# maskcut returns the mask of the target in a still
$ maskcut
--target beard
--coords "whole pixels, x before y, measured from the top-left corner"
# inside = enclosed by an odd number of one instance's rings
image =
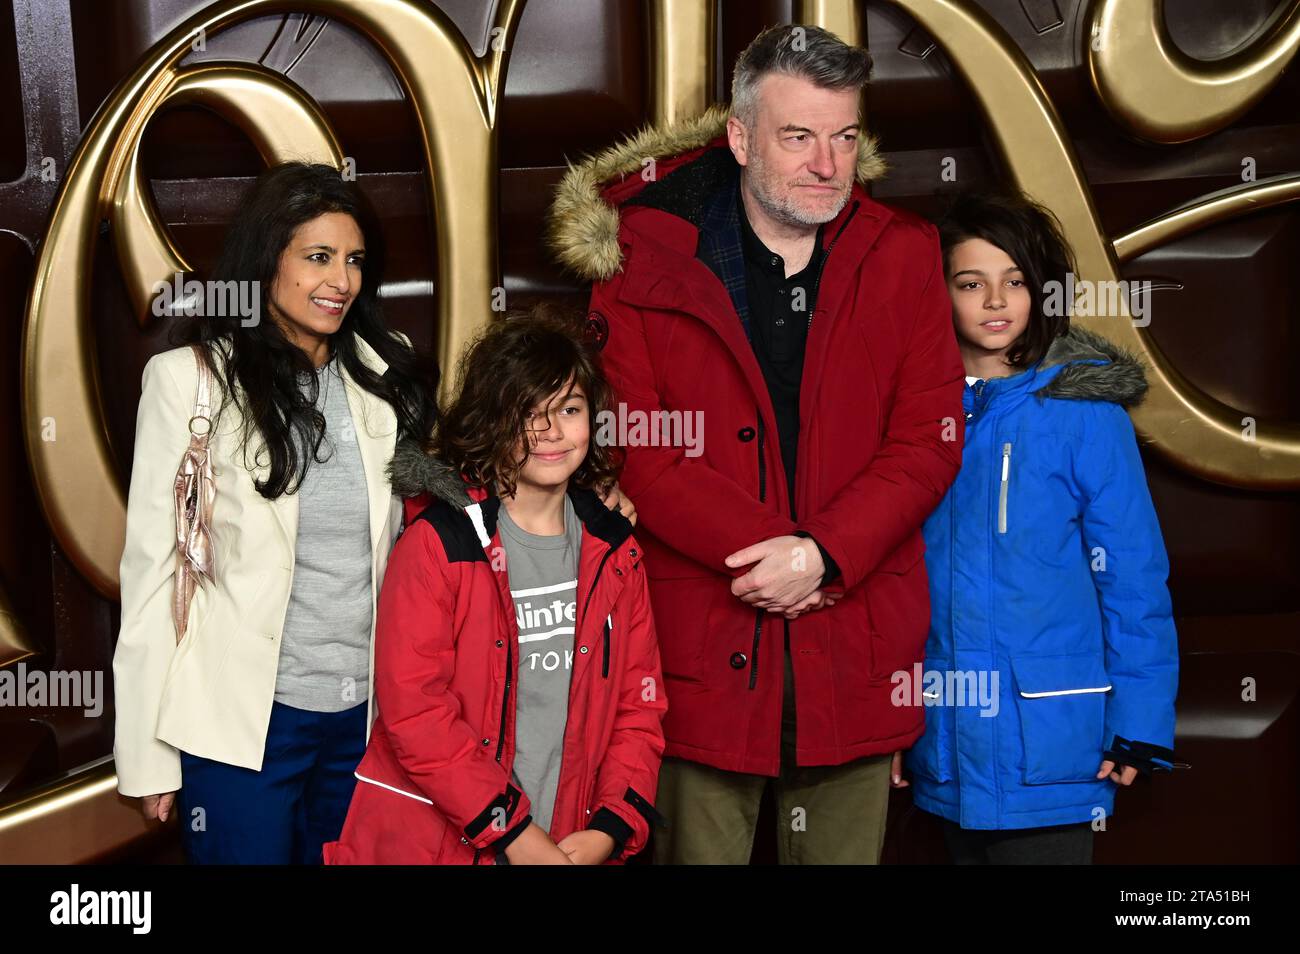
[[[819,226],[835,219],[847,203],[851,190],[852,178],[843,188],[832,208],[821,210],[808,210],[799,205],[793,192],[794,186],[807,183],[788,183],[757,154],[751,154],[747,169],[751,195],[768,216],[784,225],[798,227]]]

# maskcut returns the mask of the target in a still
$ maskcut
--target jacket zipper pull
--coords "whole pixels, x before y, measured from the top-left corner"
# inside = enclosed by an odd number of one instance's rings
[[[998,533],[1004,535],[1007,531],[1007,512],[1009,481],[1009,465],[1012,447],[1011,442],[1003,443],[1002,454],[1002,462],[998,512]]]
[[[971,411],[965,413],[965,419],[968,423],[977,415],[981,412],[981,403],[982,395],[986,382],[983,378],[975,382],[971,387],[973,396],[972,398]]]
[[[816,300],[822,275],[829,255],[837,243],[840,236],[856,214],[860,203],[855,199],[848,215],[831,241],[823,252],[814,283],[812,295],[808,305],[808,314],[805,331],[810,330],[813,316],[813,307]]]
[[[608,678],[609,672],[611,642],[612,620],[612,614],[609,614],[604,625],[603,639],[602,678]]]

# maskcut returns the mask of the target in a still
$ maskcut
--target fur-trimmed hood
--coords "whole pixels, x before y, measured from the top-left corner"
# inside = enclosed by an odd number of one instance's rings
[[[472,502],[463,479],[450,467],[437,457],[427,454],[418,442],[408,439],[397,444],[387,468],[387,472],[394,494],[400,497],[412,497],[427,492],[458,507],[468,507]]]
[[[620,205],[633,203],[661,207],[693,222],[705,199],[726,175],[734,174],[737,164],[724,143],[713,149],[705,148],[724,135],[731,107],[717,104],[698,117],[664,126],[649,126],[609,148],[569,166],[556,191],[547,222],[547,241],[560,263],[586,281],[604,281],[618,272],[623,262],[618,238]],[[881,177],[887,169],[876,138],[864,135],[860,138],[856,179],[861,184]],[[661,177],[647,182],[640,176],[652,159],[656,167],[671,166]],[[700,154],[684,163],[677,160],[695,151]]]
[[[472,497],[464,480],[453,468],[435,456],[428,454],[418,442],[408,439],[397,444],[387,469],[394,495],[404,498],[412,498],[427,494],[452,507],[464,522],[462,526],[469,540],[476,539],[484,548],[494,535],[501,499],[493,494],[478,492]],[[568,494],[576,514],[588,532],[616,548],[632,537],[633,525],[617,508],[609,509],[594,489],[569,485]],[[411,509],[408,502],[408,520],[418,516],[416,509]],[[466,517],[464,512],[472,509],[477,512],[477,517]],[[445,515],[445,507],[430,507],[424,511],[439,510]],[[638,550],[634,547],[629,549],[629,557],[635,558]]]
[[[1035,388],[1034,393],[1041,397],[1064,399],[1109,401],[1128,408],[1141,402],[1148,387],[1143,366],[1135,356],[1101,336],[1073,325],[1067,334],[1054,340],[1037,370],[1037,376],[1051,378],[1044,386]]]

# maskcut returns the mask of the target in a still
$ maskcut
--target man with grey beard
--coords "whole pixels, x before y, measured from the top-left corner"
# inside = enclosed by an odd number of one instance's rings
[[[593,283],[589,320],[617,399],[634,411],[702,413],[702,453],[689,457],[681,447],[629,445],[622,482],[637,506],[665,679],[667,745],[656,804],[670,825],[656,834],[655,858],[662,863],[747,863],[764,789],[774,786],[779,858],[783,863],[876,863],[881,852],[893,754],[911,745],[924,728],[921,707],[890,705],[891,675],[920,661],[928,626],[928,592],[919,526],[943,495],[960,465],[963,378],[935,230],[920,217],[872,201],[862,185],[885,170],[876,146],[861,127],[860,99],[871,66],[868,54],[813,26],[781,26],[761,33],[736,61],[732,104],[667,128],[652,128],[573,167],[559,187],[550,225],[551,243],[563,263]]]

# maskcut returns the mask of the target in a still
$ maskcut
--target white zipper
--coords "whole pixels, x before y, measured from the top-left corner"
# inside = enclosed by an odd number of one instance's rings
[[[415,794],[406,791],[368,777],[362,776],[358,773],[354,772],[354,777],[360,781],[368,783],[387,790],[425,803],[431,805],[433,804],[431,800],[422,796]]]
[[[1112,690],[1112,685],[1109,684],[1105,686],[1042,692],[1029,692],[1021,691],[1020,696],[1027,698],[1040,698],[1079,694],[1103,693]]]
[[[997,532],[1004,535],[1007,531],[1007,510],[1009,479],[1009,467],[1012,444],[1008,442],[1003,444],[1001,478],[998,509]]]

